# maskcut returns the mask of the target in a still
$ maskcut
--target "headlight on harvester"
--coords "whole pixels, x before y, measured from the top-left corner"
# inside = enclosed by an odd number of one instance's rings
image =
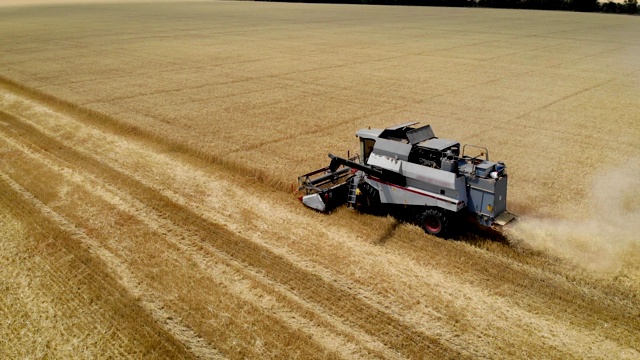
[[[498,178],[498,172],[496,171],[494,171],[490,173],[491,178],[496,179]]]

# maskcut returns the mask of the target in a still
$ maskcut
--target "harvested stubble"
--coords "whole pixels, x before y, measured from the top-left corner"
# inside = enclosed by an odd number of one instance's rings
[[[0,186],[13,197],[0,198],[2,209],[22,205],[2,218],[3,258],[38,252],[38,263],[26,256],[4,268],[2,275],[33,283],[30,272],[63,279],[68,288],[81,287],[62,296],[47,294],[47,281],[38,282],[32,293],[20,292],[17,280],[5,286],[11,295],[1,305],[13,320],[31,312],[32,336],[16,340],[15,334],[25,327],[17,322],[2,325],[4,353],[23,357],[23,345],[35,344],[29,357],[43,353],[63,357],[81,346],[89,357],[109,347],[115,356],[286,357],[396,358],[451,357],[637,357],[640,344],[638,244],[628,236],[638,228],[603,230],[603,219],[618,225],[637,223],[637,167],[627,166],[640,142],[637,107],[639,39],[624,37],[638,29],[637,18],[546,12],[216,2],[184,4],[134,4],[0,9],[0,36],[19,27],[21,33],[0,37],[1,66]],[[390,219],[358,214],[344,209],[328,217],[302,208],[288,192],[296,175],[326,164],[326,152],[344,153],[357,147],[352,132],[364,126],[382,126],[409,120],[429,121],[440,136],[488,145],[492,159],[506,160],[512,174],[510,205],[524,215],[556,217],[559,224],[544,220],[527,221],[516,235],[525,245],[508,245],[471,237],[463,243],[429,238],[419,229]],[[543,251],[532,250],[526,243],[548,248],[549,238],[567,246],[558,252],[568,256],[605,238],[627,241],[602,250],[606,262],[596,275]],[[65,314],[56,318],[60,333],[51,329],[45,308],[35,306],[40,297]],[[59,252],[39,251],[44,243],[70,253],[60,263]],[[90,276],[66,273],[79,261]],[[75,326],[93,334],[74,343]],[[49,224],[51,231],[30,231],[33,223]],[[86,303],[80,293],[95,294],[103,300]],[[617,216],[597,217],[597,206]],[[591,234],[570,231],[587,223]],[[132,314],[143,314],[144,323],[132,321]],[[106,329],[115,328],[124,330],[116,337]],[[609,173],[608,168],[625,167],[625,171]],[[114,291],[125,295],[106,301]]]

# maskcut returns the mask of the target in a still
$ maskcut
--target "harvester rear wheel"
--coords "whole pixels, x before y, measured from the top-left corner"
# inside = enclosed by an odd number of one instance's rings
[[[447,214],[443,210],[437,209],[427,209],[422,215],[421,223],[424,230],[428,233],[432,235],[438,236],[442,236],[446,234],[449,229],[449,220]]]

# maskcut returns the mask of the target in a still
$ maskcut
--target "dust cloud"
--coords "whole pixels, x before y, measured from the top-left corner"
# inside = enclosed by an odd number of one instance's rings
[[[564,258],[588,269],[599,272],[618,272],[624,265],[637,264],[640,259],[640,159],[634,159],[618,169],[604,171],[594,179],[589,198],[582,204],[589,210],[582,219],[556,219],[529,217],[521,218],[508,233],[510,240],[516,244],[524,245]]]

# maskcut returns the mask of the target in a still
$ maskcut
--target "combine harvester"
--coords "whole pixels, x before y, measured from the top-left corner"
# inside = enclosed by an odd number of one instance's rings
[[[352,208],[368,213],[387,213],[419,223],[427,233],[440,236],[450,235],[466,217],[482,226],[498,230],[516,218],[507,211],[507,176],[505,163],[489,161],[488,149],[472,145],[466,145],[461,148],[459,142],[437,138],[429,125],[415,128],[417,121],[381,129],[361,129],[355,133],[360,142],[360,154],[353,157],[343,158],[330,154],[331,161],[329,166],[298,177],[299,189],[305,193],[299,198],[304,205],[322,212],[328,212],[346,203]],[[465,155],[466,149],[478,151],[478,156]]]

